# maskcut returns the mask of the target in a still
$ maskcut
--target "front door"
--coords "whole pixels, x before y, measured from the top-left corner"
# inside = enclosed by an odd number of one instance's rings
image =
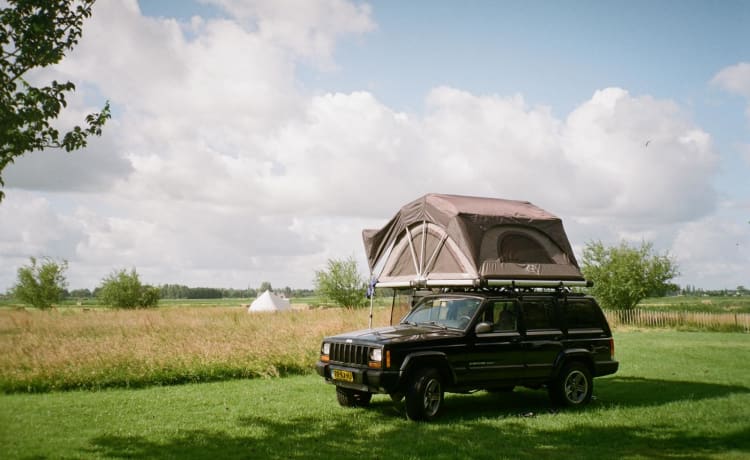
[[[492,330],[486,333],[476,334],[473,346],[469,348],[468,362],[469,378],[472,382],[503,383],[510,383],[520,380],[524,373],[524,364],[521,337],[518,326],[518,302],[512,299],[488,299],[479,320],[491,323]]]

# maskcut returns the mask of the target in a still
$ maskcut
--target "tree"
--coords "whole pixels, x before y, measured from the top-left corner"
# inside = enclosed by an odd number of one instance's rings
[[[273,292],[273,289],[271,283],[267,281],[263,281],[260,286],[258,290],[258,293],[264,293],[265,291],[269,291]]]
[[[68,152],[86,147],[88,137],[94,135],[99,136],[106,121],[111,115],[108,101],[100,113],[92,113],[85,117],[87,127],[76,126],[61,136],[61,132],[50,124],[67,104],[65,94],[76,89],[71,81],[60,83],[53,80],[48,86],[34,87],[23,78],[28,71],[58,63],[77,44],[82,32],[83,20],[91,16],[91,9],[95,0],[8,0],[8,5],[0,10],[0,151],[0,188],[4,186],[2,172],[15,158],[27,153],[48,148],[63,148]],[[0,190],[0,202],[5,194]]]
[[[643,242],[638,246],[631,246],[622,241],[619,246],[605,247],[601,241],[587,243],[583,253],[582,270],[585,277],[594,283],[591,292],[602,304],[605,309],[633,309],[643,298],[666,295],[670,291],[677,290],[677,286],[668,282],[678,275],[676,262],[667,254],[655,254],[651,243]]]
[[[127,308],[150,307],[156,306],[160,297],[159,293],[159,289],[148,285],[142,285],[135,269],[128,272],[124,269],[118,271],[114,271],[107,277],[103,279],[102,285],[96,294],[102,303],[118,308]]]
[[[17,273],[18,281],[12,292],[14,296],[21,301],[37,308],[44,309],[48,308],[59,301],[67,286],[67,282],[64,273],[68,267],[67,261],[58,262],[46,257],[39,264],[36,258],[30,257],[30,265],[19,268]]]
[[[319,295],[334,302],[337,305],[348,308],[360,307],[366,305],[366,299],[365,295],[366,285],[358,271],[357,264],[352,256],[345,260],[329,259],[327,265],[327,270],[316,271],[315,280],[315,288]]]
[[[71,291],[70,291],[69,295],[70,297],[79,299],[90,298],[92,297],[92,294],[90,290],[86,288],[82,289],[75,289]]]

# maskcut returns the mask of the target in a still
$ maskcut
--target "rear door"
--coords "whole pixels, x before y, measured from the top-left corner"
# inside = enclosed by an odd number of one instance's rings
[[[589,350],[593,355],[595,362],[611,360],[610,340],[611,334],[603,313],[591,297],[569,297],[565,301],[563,312],[564,326],[567,332],[566,348],[577,348]]]
[[[525,379],[530,381],[547,380],[552,374],[553,364],[557,356],[562,350],[563,331],[561,330],[556,299],[552,296],[531,296],[522,298],[521,303],[522,344],[524,353],[525,371]]]

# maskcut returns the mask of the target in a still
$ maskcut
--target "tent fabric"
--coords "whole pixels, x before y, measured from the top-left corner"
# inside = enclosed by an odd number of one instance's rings
[[[287,311],[291,310],[290,301],[275,294],[268,290],[267,290],[255,299],[250,305],[247,312],[268,312]]]
[[[383,266],[376,282],[432,281],[447,280],[532,279],[584,281],[563,226],[561,219],[528,202],[501,199],[439,194],[428,194],[403,206],[395,216],[380,230],[363,230],[363,240],[370,270],[374,273],[376,266]]]

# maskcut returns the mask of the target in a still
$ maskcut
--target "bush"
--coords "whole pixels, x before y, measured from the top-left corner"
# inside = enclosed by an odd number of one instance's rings
[[[157,305],[160,298],[160,292],[158,288],[148,285],[142,287],[140,302],[140,306],[145,307],[153,307]]]
[[[677,286],[669,282],[678,274],[676,262],[667,254],[656,254],[651,243],[643,242],[638,246],[632,246],[623,241],[619,246],[605,247],[600,241],[587,243],[584,249],[582,270],[585,277],[594,283],[591,292],[605,309],[633,309],[639,302],[647,297],[663,296],[668,292],[678,290]]]
[[[104,279],[102,285],[98,291],[97,295],[102,303],[111,306],[118,308],[126,308],[153,307],[157,305],[160,296],[157,288],[147,285],[142,285],[139,279],[137,272],[133,268],[129,273],[124,269],[114,272]]]
[[[351,257],[345,260],[328,259],[328,270],[316,271],[315,285],[316,289],[320,296],[331,300],[339,306],[349,308],[360,307],[366,305],[366,299],[365,295],[366,285],[358,271],[357,265],[355,259]]]
[[[64,273],[68,266],[67,261],[57,262],[49,258],[44,258],[42,263],[38,264],[36,258],[30,258],[31,264],[18,269],[18,281],[12,291],[13,296],[22,302],[29,304],[37,308],[44,309],[51,307],[53,303],[58,303],[66,289],[67,283]]]

